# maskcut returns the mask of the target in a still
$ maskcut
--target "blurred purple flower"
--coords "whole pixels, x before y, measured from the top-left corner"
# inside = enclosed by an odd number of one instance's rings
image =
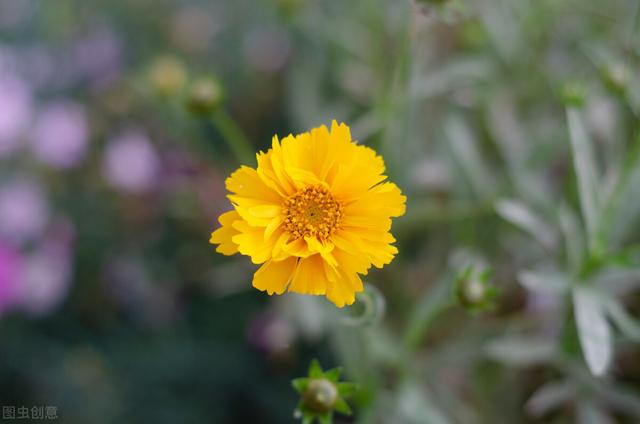
[[[41,187],[34,182],[26,179],[24,180],[14,180],[4,185],[0,186],[0,236],[14,243],[19,244],[39,236],[43,231],[47,224],[49,211],[47,201],[44,193]]]
[[[86,155],[88,136],[88,126],[86,114],[84,109],[81,105],[71,102],[62,101],[48,105],[39,115],[33,129],[31,146],[34,154],[39,160],[54,168],[69,168],[75,166]]]
[[[65,298],[67,294],[71,277],[71,270],[73,231],[71,224],[67,222],[58,222],[47,235],[39,246],[25,258],[25,263],[20,300],[20,308],[30,315],[37,316],[45,315],[57,307]]]
[[[103,174],[107,181],[114,187],[128,192],[139,193],[152,189],[156,184],[160,168],[160,159],[157,152],[146,134],[136,130],[128,130],[128,131],[109,141],[106,147],[103,162]]]
[[[1,69],[0,70],[0,157],[5,156],[13,152],[19,148],[21,144],[21,139],[31,120],[32,108],[31,110],[32,96],[30,88],[25,82]]]
[[[22,259],[18,251],[6,245],[0,244],[0,315],[13,307],[19,298],[22,267]]]
[[[247,333],[247,337],[250,344],[266,353],[275,354],[288,350],[296,337],[296,333],[295,329],[290,322],[279,315],[271,312],[262,312],[250,321]]]
[[[111,82],[118,77],[122,68],[122,53],[120,40],[112,30],[106,27],[100,27],[83,38],[78,40],[73,51],[73,72],[79,73],[78,78],[85,79],[92,85],[103,86]]]

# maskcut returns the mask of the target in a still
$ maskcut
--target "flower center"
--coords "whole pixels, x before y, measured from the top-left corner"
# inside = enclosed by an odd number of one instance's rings
[[[296,239],[311,236],[323,241],[329,238],[338,227],[342,216],[342,206],[336,201],[328,190],[321,186],[307,186],[285,200],[283,209],[285,216],[285,229]]]

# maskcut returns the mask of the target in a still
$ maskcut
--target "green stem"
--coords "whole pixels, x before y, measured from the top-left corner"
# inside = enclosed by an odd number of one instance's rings
[[[225,142],[236,158],[240,163],[247,164],[252,163],[255,156],[255,150],[249,140],[234,119],[225,111],[221,109],[216,111],[215,111],[211,117],[212,122],[221,134]]]

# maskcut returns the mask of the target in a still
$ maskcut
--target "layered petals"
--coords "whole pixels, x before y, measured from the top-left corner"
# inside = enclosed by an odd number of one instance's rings
[[[372,149],[353,143],[348,126],[333,121],[330,130],[323,126],[299,135],[290,135],[280,140],[274,136],[270,150],[257,154],[257,169],[242,166],[227,179],[226,184],[234,210],[221,215],[219,219],[221,227],[212,233],[210,242],[217,245],[217,251],[226,255],[240,253],[250,257],[253,263],[261,265],[254,275],[253,287],[269,294],[281,294],[286,291],[314,295],[324,295],[338,307],[354,303],[356,293],[364,290],[360,275],[366,275],[372,266],[380,268],[392,261],[397,252],[390,230],[392,218],[404,215],[406,198],[395,184],[386,181],[384,162]]]

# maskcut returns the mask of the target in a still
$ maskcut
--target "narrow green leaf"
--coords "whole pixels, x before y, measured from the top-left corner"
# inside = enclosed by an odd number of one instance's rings
[[[574,382],[568,381],[556,381],[545,384],[534,392],[527,402],[525,407],[528,413],[535,417],[540,417],[572,400],[577,392]]]
[[[496,202],[496,212],[504,219],[526,232],[546,248],[551,249],[555,246],[556,242],[555,232],[550,225],[532,211],[528,206],[521,202],[514,200],[504,199]]]
[[[323,372],[321,367],[317,359],[314,358],[310,363],[308,374],[310,378],[322,378],[323,376]]]
[[[613,420],[606,411],[592,402],[586,400],[582,400],[577,403],[576,413],[577,423],[582,424],[614,424]]]
[[[496,182],[489,168],[482,158],[478,148],[478,143],[471,130],[461,117],[451,116],[445,123],[444,129],[448,140],[447,146],[451,148],[451,153],[461,172],[466,178],[468,184],[478,199],[487,199],[493,195]]]
[[[353,412],[348,404],[344,399],[340,398],[339,397],[334,406],[335,411],[339,412],[345,415],[352,415]]]
[[[573,295],[573,300],[576,322],[580,344],[586,361],[589,368],[593,375],[600,376],[604,374],[610,362],[612,354],[612,338],[609,324],[606,319],[604,308],[597,295],[591,290],[584,287],[575,287]]]
[[[623,335],[636,342],[640,342],[640,322],[630,315],[619,301],[610,297],[603,297],[601,300],[605,308],[608,315]]]
[[[598,237],[601,242],[616,245],[620,243],[620,241],[629,236],[628,229],[640,216],[640,198],[635,195],[637,188],[640,183],[640,137],[634,142],[628,155],[617,183],[614,188],[612,193],[605,203],[600,224]]]
[[[486,355],[491,358],[504,364],[512,366],[527,366],[548,363],[552,361],[555,353],[555,346],[551,341],[538,337],[509,335],[492,340],[485,345],[484,350]]]
[[[526,288],[535,292],[556,293],[560,294],[566,292],[569,288],[569,282],[566,276],[556,271],[523,271],[518,274],[518,281]]]
[[[567,108],[567,118],[570,138],[573,155],[573,161],[577,179],[580,204],[585,222],[589,239],[589,245],[591,249],[595,248],[594,244],[596,236],[599,214],[600,203],[599,196],[599,174],[597,170],[593,152],[593,148],[586,129],[578,110],[574,108]]]
[[[573,210],[567,205],[563,203],[560,207],[558,214],[560,228],[563,234],[568,265],[570,270],[576,275],[579,271],[584,260],[585,246],[585,238],[577,216]]]

